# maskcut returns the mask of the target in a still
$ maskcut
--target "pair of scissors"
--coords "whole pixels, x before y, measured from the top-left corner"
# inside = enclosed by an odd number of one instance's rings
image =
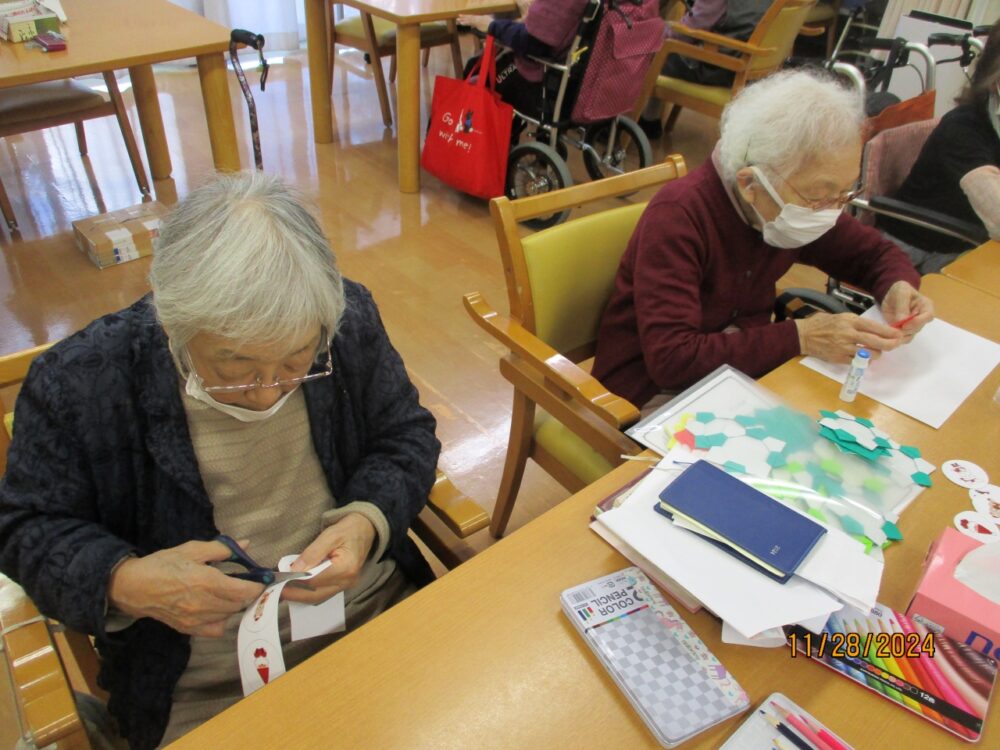
[[[261,583],[267,586],[276,583],[304,578],[309,575],[304,572],[283,572],[261,566],[248,555],[235,540],[226,535],[219,535],[213,540],[223,543],[230,551],[230,557],[224,561],[239,564],[248,570],[244,573],[234,573],[226,574],[231,577]]]

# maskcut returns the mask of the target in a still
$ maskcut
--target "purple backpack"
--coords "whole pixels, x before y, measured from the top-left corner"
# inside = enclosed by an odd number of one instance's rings
[[[605,0],[598,30],[587,60],[587,65],[570,119],[575,123],[586,124],[602,121],[630,111],[640,93],[645,76],[653,57],[663,44],[665,22],[659,15],[658,0]]]

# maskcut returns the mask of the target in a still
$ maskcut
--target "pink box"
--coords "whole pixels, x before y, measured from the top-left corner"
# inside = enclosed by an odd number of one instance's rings
[[[964,642],[973,648],[1000,661],[1000,606],[979,594],[954,578],[954,570],[966,554],[979,547],[981,543],[949,527],[931,545],[924,563],[924,572],[906,613],[910,617],[924,622],[929,629],[941,631],[953,639]]]

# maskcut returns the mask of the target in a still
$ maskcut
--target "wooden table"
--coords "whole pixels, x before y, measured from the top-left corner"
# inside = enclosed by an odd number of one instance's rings
[[[625,567],[628,562],[586,528],[594,504],[643,470],[642,465],[626,464],[187,736],[172,747],[193,748],[225,746],[348,747],[410,750],[414,748],[655,748],[659,746],[561,612],[558,597],[564,588]],[[722,644],[719,623],[704,612],[694,615],[681,611],[687,621],[742,684],[756,705],[774,690],[786,693],[857,748],[965,748],[963,741],[808,660],[791,657],[786,649],[764,650]],[[1000,408],[990,400],[1000,381],[999,367],[938,431],[860,396],[850,411],[870,417],[896,438],[917,445],[934,464],[956,457],[971,459],[999,477]],[[890,548],[880,601],[904,611],[915,586],[928,545],[959,509],[971,508],[968,494],[935,472],[933,485],[903,515],[899,525],[907,540]],[[934,299],[942,318],[1000,341],[1000,301],[940,276],[925,277],[924,291]],[[795,407],[812,413],[821,407],[838,407],[839,385],[792,361],[761,380]],[[683,748],[717,748],[739,723],[736,718],[691,740]],[[981,748],[1000,747],[1000,700],[994,700]]]
[[[47,53],[19,44],[0,42],[0,88],[128,68],[140,124],[153,179],[165,179],[171,175],[171,164],[151,64],[196,56],[215,168],[222,170],[240,170],[240,162],[229,92],[225,56],[229,43],[229,29],[164,0],[64,0],[63,4],[70,22],[62,27],[69,43],[67,51]]]
[[[965,254],[942,269],[942,273],[946,276],[956,279],[996,297],[1000,297],[1000,242],[994,241],[990,241]]]
[[[488,14],[515,9],[514,0],[343,0],[343,4],[390,21],[399,27],[396,35],[398,175],[400,192],[415,193],[420,189],[420,23],[452,19],[461,14]],[[330,91],[329,46],[326,7],[330,0],[305,0],[311,100],[315,142],[330,143],[333,139]]]

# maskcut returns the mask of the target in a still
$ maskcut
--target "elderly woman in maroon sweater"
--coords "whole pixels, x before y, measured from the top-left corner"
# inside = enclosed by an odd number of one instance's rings
[[[602,317],[593,372],[609,389],[640,405],[653,406],[665,393],[681,391],[725,362],[756,378],[801,353],[836,362],[849,362],[860,345],[877,355],[907,343],[933,316],[933,303],[917,291],[920,276],[900,249],[842,212],[858,181],[863,113],[860,98],[824,75],[799,71],[776,74],[745,89],[722,113],[721,138],[710,160],[690,174],[663,187],[645,209],[620,264],[611,300]],[[776,281],[796,262],[812,265],[833,276],[873,292],[889,324],[915,314],[900,330],[849,314],[818,313],[804,320],[771,321]]]

